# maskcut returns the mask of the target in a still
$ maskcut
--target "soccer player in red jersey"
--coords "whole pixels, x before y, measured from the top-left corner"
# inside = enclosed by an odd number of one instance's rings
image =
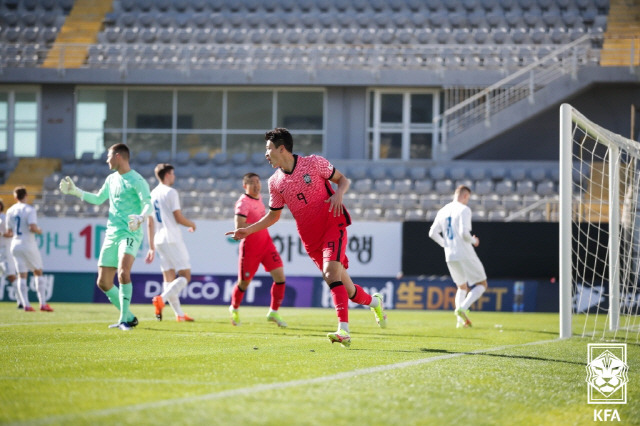
[[[346,347],[350,346],[348,322],[348,303],[349,299],[358,304],[369,306],[374,313],[378,324],[381,328],[386,328],[386,316],[383,309],[383,297],[379,294],[369,295],[358,285],[354,283],[347,272],[348,260],[346,255],[347,241],[347,227],[351,222],[349,214],[342,203],[343,197],[351,182],[343,175],[327,160],[320,156],[312,155],[304,157],[293,154],[293,138],[287,129],[277,128],[266,133],[266,158],[272,166],[278,170],[268,180],[270,197],[268,213],[257,222],[247,227],[226,233],[236,239],[243,239],[276,223],[279,219],[285,203],[294,217],[300,237],[308,254],[322,272],[324,280],[329,286],[339,321],[338,330],[327,335],[332,343],[337,342]],[[337,188],[334,192],[331,182],[337,184]]]
[[[244,294],[261,263],[266,271],[270,273],[274,281],[271,288],[271,300],[270,309],[267,315],[267,320],[275,323],[280,327],[287,327],[286,323],[279,315],[278,310],[284,297],[285,289],[285,278],[283,263],[267,229],[263,229],[247,237],[240,242],[238,268],[238,279],[232,291],[231,304],[229,308],[233,325],[240,325],[238,309],[242,301]],[[255,173],[248,173],[243,176],[243,186],[245,193],[240,196],[235,206],[235,225],[236,229],[245,227],[258,221],[265,216],[265,207],[262,201],[260,176]]]

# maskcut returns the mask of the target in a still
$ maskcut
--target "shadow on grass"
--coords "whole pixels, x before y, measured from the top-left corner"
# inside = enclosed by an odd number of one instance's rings
[[[517,359],[559,363],[586,366],[586,363],[546,358],[529,356],[523,355],[519,355],[499,354],[487,352],[463,352],[451,351],[444,349],[438,349],[420,348],[421,353],[422,352],[444,354],[450,354],[454,355],[457,354],[475,356],[486,356],[502,358]]]

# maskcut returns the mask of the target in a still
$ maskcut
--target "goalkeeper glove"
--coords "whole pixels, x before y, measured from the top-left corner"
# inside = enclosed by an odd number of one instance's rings
[[[84,192],[78,188],[76,186],[71,178],[68,176],[61,180],[59,185],[60,191],[64,194],[70,194],[82,199]]]
[[[129,218],[128,226],[131,231],[137,231],[140,226],[144,220],[144,216],[142,215],[138,215],[132,214],[128,216]]]

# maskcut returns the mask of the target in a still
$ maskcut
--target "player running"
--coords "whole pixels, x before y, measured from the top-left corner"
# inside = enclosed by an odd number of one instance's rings
[[[230,307],[231,321],[233,325],[240,325],[238,309],[244,296],[245,292],[258,269],[261,263],[274,280],[271,287],[271,302],[269,311],[266,319],[275,323],[280,327],[287,327],[286,323],[281,317],[278,311],[285,294],[285,278],[283,263],[267,229],[263,229],[240,241],[238,267],[238,280],[233,287]],[[246,173],[243,178],[243,187],[246,193],[241,195],[236,203],[234,220],[236,229],[245,227],[260,220],[265,214],[265,208],[262,201],[260,177],[255,173]]]
[[[446,262],[452,278],[457,287],[455,301],[457,321],[457,328],[472,326],[471,322],[468,317],[469,308],[484,292],[488,286],[485,270],[474,249],[479,245],[479,240],[476,236],[471,234],[471,222],[472,212],[467,205],[471,194],[470,188],[461,184],[455,189],[453,201],[449,203],[439,210],[429,232],[429,237],[444,248]],[[474,284],[470,291],[469,283]]]
[[[266,133],[266,158],[271,165],[277,169],[268,181],[270,197],[268,213],[256,223],[226,233],[236,239],[242,239],[254,233],[267,228],[279,220],[283,207],[287,205],[295,220],[300,237],[308,254],[323,274],[323,278],[330,289],[339,321],[337,331],[326,335],[332,343],[337,342],[344,347],[349,347],[351,342],[348,323],[348,305],[349,299],[358,304],[369,306],[374,313],[378,325],[382,328],[386,328],[386,316],[383,310],[383,297],[379,294],[369,295],[359,285],[354,283],[347,272],[348,260],[346,253],[347,243],[347,226],[351,224],[350,216],[342,203],[343,197],[351,182],[343,175],[325,158],[315,155],[304,157],[293,154],[293,138],[286,128],[276,128]],[[336,192],[331,186],[331,182],[338,184]]]
[[[106,161],[113,173],[108,176],[98,193],[85,192],[75,186],[74,182],[67,176],[60,183],[61,193],[74,195],[91,204],[101,204],[109,198],[109,212],[105,237],[98,260],[98,276],[97,285],[105,294],[109,300],[120,312],[118,322],[108,327],[127,331],[138,324],[138,320],[129,309],[132,293],[131,270],[137,253],[143,238],[143,232],[140,225],[151,212],[149,185],[143,177],[130,167],[130,150],[125,144],[119,143],[109,147]],[[114,278],[117,271],[119,288],[114,285]]]
[[[6,220],[6,216],[4,212],[4,204],[0,199],[0,269],[2,270],[0,274],[0,280],[6,278],[10,285],[13,287],[18,309],[23,309],[23,307],[19,293],[19,290],[17,286],[15,263],[11,255],[11,234],[7,232]]]
[[[35,209],[27,203],[27,191],[25,187],[19,186],[14,189],[14,196],[17,202],[8,209],[6,217],[7,221],[7,236],[12,238],[10,249],[18,276],[18,282],[17,286],[19,298],[25,311],[34,311],[29,302],[27,283],[28,272],[32,271],[34,276],[36,289],[41,311],[53,312],[52,308],[46,303],[45,290],[42,280],[43,263],[34,234],[42,234],[42,230],[37,224],[37,217]]]
[[[158,186],[151,192],[151,200],[155,214],[148,217],[148,238],[150,247],[145,259],[146,263],[151,263],[154,259],[156,250],[160,257],[160,265],[163,277],[163,292],[152,299],[157,320],[162,321],[162,311],[166,303],[170,304],[176,316],[178,322],[191,322],[195,320],[185,314],[182,310],[179,298],[180,291],[185,288],[191,279],[191,269],[189,255],[185,245],[179,225],[187,227],[189,232],[195,232],[196,224],[182,215],[178,191],[172,188],[176,178],[174,168],[170,163],[160,163],[155,168],[155,174],[159,182]]]

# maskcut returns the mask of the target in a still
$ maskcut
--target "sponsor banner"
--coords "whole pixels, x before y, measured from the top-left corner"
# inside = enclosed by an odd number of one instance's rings
[[[383,295],[386,309],[454,310],[456,287],[450,279],[435,278],[405,279],[355,277],[354,280],[370,294],[379,293]],[[540,282],[533,280],[492,280],[488,289],[473,306],[473,311],[534,312],[538,307],[536,301]],[[110,303],[96,284],[97,273],[45,273],[42,281],[45,288],[45,297],[48,302]],[[228,305],[231,299],[231,292],[236,280],[236,275],[210,275],[194,274],[190,283],[179,295],[183,304]],[[285,295],[282,307],[315,307],[334,308],[330,290],[320,277],[287,277]],[[151,303],[151,299],[162,292],[162,275],[158,273],[150,274],[132,274],[133,288],[132,303],[140,304]],[[266,306],[270,305],[272,280],[270,276],[255,276],[246,292],[242,304],[246,306]],[[15,289],[5,280],[0,280],[0,295],[3,301],[16,301]],[[37,303],[34,278],[30,274],[28,281],[30,302]],[[359,306],[350,302],[350,307],[355,308]]]
[[[449,310],[454,310],[456,287],[451,278],[415,278],[391,279],[353,278],[363,289],[371,294],[380,292],[384,297],[386,309]],[[538,282],[534,280],[491,280],[488,288],[478,301],[472,305],[472,310],[480,311],[531,312],[536,311],[536,303]],[[331,294],[327,285],[322,285],[322,279],[316,279],[313,305],[320,307],[333,307]],[[350,302],[350,307],[356,307],[360,306]]]
[[[584,313],[607,313],[609,310],[609,291],[608,286],[598,285],[592,285],[584,283],[580,283],[575,286],[575,291],[572,298],[573,308],[573,312],[581,314]],[[625,312],[637,312],[640,307],[640,294],[632,288],[633,291],[621,291],[620,300],[620,309]]]
[[[50,218],[44,217],[39,219],[39,223],[43,229],[43,235],[37,237],[43,259],[45,272],[95,272],[97,268],[97,261],[106,229],[106,218]],[[360,222],[348,227],[348,255],[351,275],[364,276],[395,276],[401,268],[402,223]],[[196,222],[197,228],[196,232],[190,233],[183,229],[184,238],[191,260],[192,272],[197,274],[230,275],[237,275],[238,251],[239,243],[225,236],[224,233],[234,229],[233,217],[226,221],[213,221],[201,220]],[[320,272],[305,252],[297,233],[295,222],[291,220],[281,220],[269,229],[275,244],[282,256],[286,276],[317,276]],[[160,271],[159,260],[155,260],[153,264],[145,264],[144,259],[148,250],[148,245],[146,235],[132,270],[135,273],[156,273]]]
[[[191,281],[181,292],[179,296],[182,304],[219,305],[229,305],[231,300],[231,293],[236,280],[236,276],[192,275]],[[313,279],[308,277],[287,277],[285,295],[282,306],[289,307],[312,307],[312,293]],[[132,303],[151,303],[151,299],[162,292],[162,274],[132,274],[133,288]],[[247,289],[241,306],[269,306],[271,298],[270,290],[273,282],[271,277],[255,277]],[[109,303],[108,299],[101,290],[95,286],[93,298],[95,302]]]
[[[89,303],[94,300],[94,290],[96,286],[97,273],[44,273],[41,282],[45,290],[45,297],[48,302],[68,302]],[[4,278],[0,280],[0,301],[17,301],[17,295],[15,286],[11,284]],[[31,304],[38,305],[38,300],[34,276],[30,273],[27,280],[28,286],[29,299]]]

